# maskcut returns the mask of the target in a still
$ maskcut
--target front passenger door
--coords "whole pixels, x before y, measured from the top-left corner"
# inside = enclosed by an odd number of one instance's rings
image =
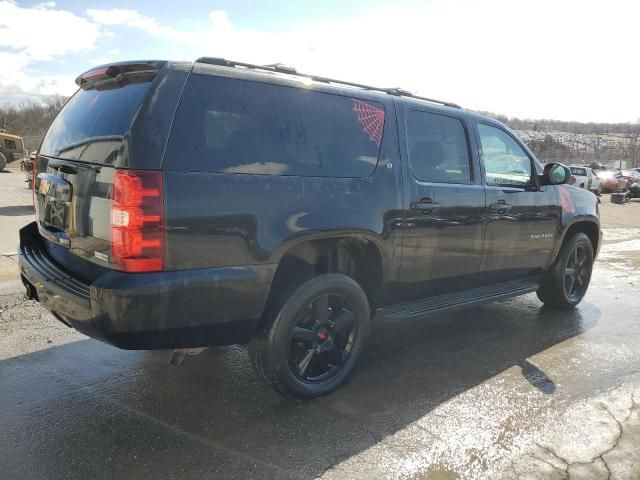
[[[554,187],[540,185],[533,160],[515,138],[505,130],[495,125],[478,123],[478,131],[486,196],[486,222],[485,251],[480,270],[485,273],[487,281],[493,283],[511,280],[539,274],[551,259],[561,213]]]

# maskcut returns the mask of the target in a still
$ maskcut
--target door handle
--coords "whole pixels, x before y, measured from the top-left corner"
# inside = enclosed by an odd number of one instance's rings
[[[508,204],[507,203],[503,201],[499,201],[499,202],[491,204],[490,209],[494,210],[500,213],[503,213],[511,210],[512,209],[512,205]]]
[[[440,205],[436,202],[432,202],[429,198],[424,198],[419,201],[410,203],[410,209],[419,211],[423,214],[429,214]]]

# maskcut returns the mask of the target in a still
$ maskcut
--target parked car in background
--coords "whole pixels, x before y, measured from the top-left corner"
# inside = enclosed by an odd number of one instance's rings
[[[627,179],[629,183],[629,187],[634,184],[640,182],[640,171],[634,170],[636,169],[632,169],[623,171],[622,172],[623,177]]]
[[[0,172],[5,168],[6,164],[14,160],[23,158],[26,153],[24,149],[24,144],[23,139],[19,136],[6,133],[0,129]]]
[[[25,182],[27,183],[27,187],[31,189],[33,178],[33,169],[36,162],[37,154],[37,150],[34,150],[27,156],[22,159],[20,166],[21,170],[25,173],[26,177]]]
[[[575,185],[581,188],[587,189],[597,195],[602,193],[601,181],[594,171],[590,167],[584,166],[571,165],[570,168],[572,176],[575,177]]]
[[[629,183],[628,179],[623,176],[620,170],[598,170],[597,175],[601,182],[601,191],[604,193],[612,193],[621,191],[625,191],[628,189]]]

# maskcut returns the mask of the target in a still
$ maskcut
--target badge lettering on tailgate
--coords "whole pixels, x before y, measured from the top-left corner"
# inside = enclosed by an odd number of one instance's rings
[[[109,258],[108,255],[95,251],[94,252],[94,256],[100,260],[107,262],[109,262]]]

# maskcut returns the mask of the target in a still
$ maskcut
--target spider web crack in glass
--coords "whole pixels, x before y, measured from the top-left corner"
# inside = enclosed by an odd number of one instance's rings
[[[384,126],[385,112],[384,110],[359,100],[353,99],[353,109],[356,113],[358,122],[362,125],[363,131],[365,133],[369,136],[370,140],[375,142],[380,145]]]

